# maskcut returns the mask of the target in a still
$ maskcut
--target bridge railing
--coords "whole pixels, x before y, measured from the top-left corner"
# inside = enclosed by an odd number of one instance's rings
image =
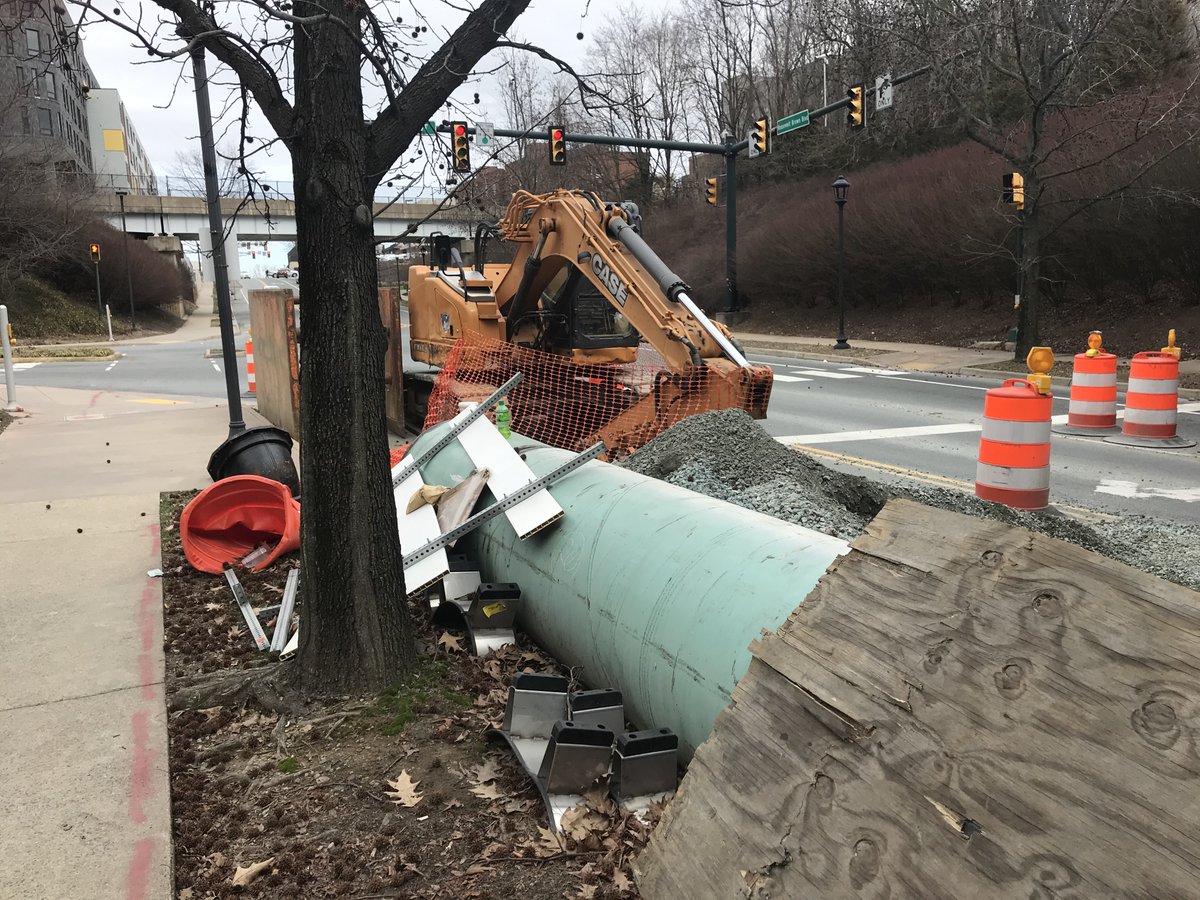
[[[103,193],[128,192],[132,194],[186,197],[202,197],[207,196],[202,176],[171,175],[157,176],[140,182],[123,175],[98,173],[93,176],[97,190]],[[267,199],[295,200],[295,186],[293,181],[265,180],[256,180],[254,187],[256,196],[265,195]],[[405,202],[424,201],[440,201],[445,196],[443,191],[434,187],[412,186],[403,192],[401,200]],[[248,185],[243,179],[226,179],[218,185],[220,197],[240,199],[247,195]],[[375,201],[383,203],[394,199],[399,191],[382,184],[375,194]]]

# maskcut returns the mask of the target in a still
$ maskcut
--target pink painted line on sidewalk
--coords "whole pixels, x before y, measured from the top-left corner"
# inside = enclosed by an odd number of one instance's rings
[[[142,705],[129,719],[133,742],[128,815],[133,824],[142,824],[147,820],[145,806],[154,796],[153,762],[157,751],[150,745],[150,701],[156,700],[154,662],[154,641],[157,633],[158,587],[148,575],[139,603],[138,623],[141,645],[138,660],[138,672],[142,688]],[[126,878],[127,900],[143,900],[147,898],[156,845],[155,838],[145,837],[134,843]],[[147,528],[152,558],[160,556],[161,538],[158,523],[151,523]]]

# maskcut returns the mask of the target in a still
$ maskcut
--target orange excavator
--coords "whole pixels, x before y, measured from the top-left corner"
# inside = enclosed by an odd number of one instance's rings
[[[594,395],[582,406],[609,411],[577,436],[582,445],[602,438],[615,456],[634,449],[661,429],[671,410],[692,412],[737,407],[764,419],[772,385],[771,369],[750,364],[724,325],[710,320],[689,295],[690,287],[667,267],[641,236],[641,216],[633,203],[606,203],[590,192],[560,190],[544,195],[516,192],[498,226],[482,225],[476,230],[474,268],[465,268],[455,237],[434,236],[431,263],[409,269],[409,308],[412,358],[439,367],[445,366],[456,340],[471,332],[497,344],[542,351],[525,358],[556,359],[556,370],[569,369],[573,382],[593,385]],[[498,237],[516,246],[511,264],[489,264],[486,260],[487,240]],[[644,367],[631,366],[647,343],[661,358],[661,371],[647,380]],[[497,383],[517,363],[494,354],[471,363],[496,369],[488,382]]]

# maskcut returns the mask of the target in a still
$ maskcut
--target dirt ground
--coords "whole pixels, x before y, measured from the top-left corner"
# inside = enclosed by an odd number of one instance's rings
[[[483,661],[464,654],[455,635],[433,628],[423,604],[413,606],[424,662],[416,675],[379,695],[312,703],[299,715],[280,715],[250,702],[177,710],[185,690],[198,675],[288,665],[256,649],[223,577],[196,572],[185,563],[178,537],[178,514],[193,492],[163,494],[161,509],[165,639],[176,896],[181,900],[221,897],[298,898],[484,898],[532,900],[622,900],[639,897],[628,866],[649,835],[649,825],[620,815],[599,791],[571,817],[573,823],[561,841],[549,832],[537,790],[507,752],[487,742],[484,732],[502,718],[508,683],[521,670],[567,673],[525,639]],[[288,570],[299,564],[295,555],[279,560],[263,573],[238,572],[255,610],[279,603]],[[261,617],[268,637],[275,625],[270,615]]]

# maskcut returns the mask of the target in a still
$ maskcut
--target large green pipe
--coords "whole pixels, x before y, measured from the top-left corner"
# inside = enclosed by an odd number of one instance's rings
[[[617,688],[623,693],[627,717],[639,727],[669,727],[679,735],[681,755],[687,759],[704,739],[750,661],[748,646],[763,628],[775,630],[809,593],[831,562],[848,548],[846,542],[603,462],[589,462],[550,488],[565,514],[556,524],[522,542],[502,515],[461,541],[486,580],[518,583],[523,593],[519,625],[560,662],[582,668],[582,680],[591,686]],[[456,442],[421,467],[426,484],[452,485],[469,474],[474,467]],[[512,440],[536,475],[544,475],[572,457],[569,452],[533,443],[514,434]],[[422,436],[410,452],[417,452],[447,426],[441,425]]]

